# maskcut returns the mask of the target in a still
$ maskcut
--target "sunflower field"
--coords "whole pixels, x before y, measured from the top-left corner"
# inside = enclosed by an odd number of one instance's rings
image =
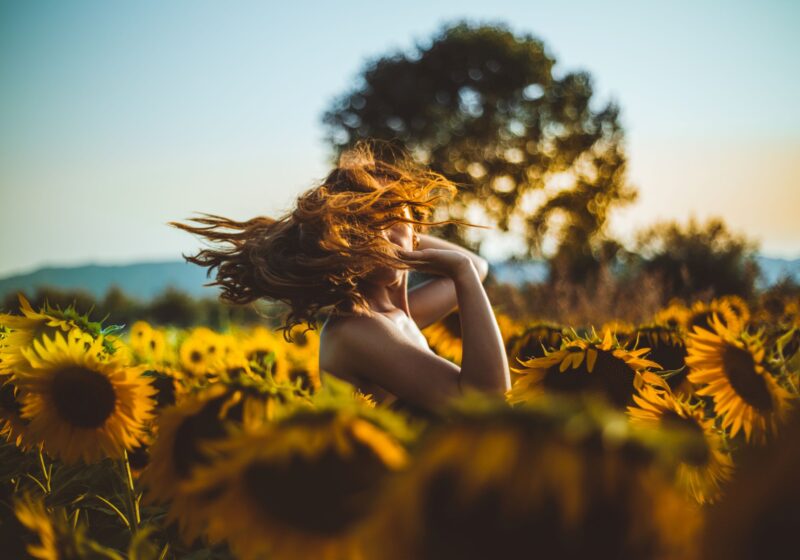
[[[19,294],[21,314],[0,313],[0,554],[3,558],[76,559],[370,559],[605,558],[658,559],[795,557],[798,549],[792,538],[800,524],[800,417],[796,411],[800,381],[800,302],[787,300],[765,309],[729,295],[709,302],[673,302],[644,324],[563,325],[497,316],[512,368],[512,387],[503,400],[470,393],[434,415],[381,405],[349,384],[318,370],[318,331],[306,330],[292,343],[264,326],[225,330],[164,328],[139,321],[127,327],[90,320],[84,309],[34,308]],[[453,315],[423,331],[435,352],[457,363],[462,359],[457,316]]]

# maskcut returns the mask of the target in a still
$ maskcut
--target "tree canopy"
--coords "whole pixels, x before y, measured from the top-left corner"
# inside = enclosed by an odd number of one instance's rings
[[[685,226],[672,222],[660,222],[639,233],[637,240],[637,249],[642,258],[641,269],[646,272],[658,274],[661,278],[668,296],[683,298],[687,301],[700,296],[716,297],[727,294],[734,294],[747,298],[753,295],[759,268],[754,256],[757,246],[755,242],[730,231],[720,218],[712,218],[702,225],[696,219],[691,218]]]
[[[530,34],[515,35],[504,24],[475,25],[462,21],[442,28],[427,45],[418,45],[413,52],[390,54],[368,62],[354,88],[335,99],[323,118],[334,164],[341,152],[363,138],[381,140],[396,145],[458,184],[463,192],[443,211],[448,217],[475,221],[476,210],[481,219],[503,231],[515,231],[524,236],[529,255],[541,255],[544,236],[551,232],[558,240],[557,254],[582,261],[596,261],[611,207],[635,200],[636,190],[626,183],[623,132],[618,119],[619,109],[613,100],[597,110],[592,108],[593,92],[591,76],[583,71],[554,75],[555,60],[540,40]],[[445,236],[465,241],[456,228],[444,228]]]

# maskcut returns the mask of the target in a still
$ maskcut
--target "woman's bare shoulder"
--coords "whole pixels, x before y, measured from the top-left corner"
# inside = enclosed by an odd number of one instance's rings
[[[343,314],[329,316],[322,326],[320,333],[320,338],[321,344],[336,347],[365,334],[373,332],[379,336],[382,331],[386,332],[387,327],[386,322],[378,314],[368,315]]]
[[[331,366],[356,367],[363,365],[360,360],[362,356],[377,348],[382,348],[387,351],[395,347],[399,349],[410,344],[407,338],[401,334],[391,320],[377,313],[368,315],[339,315],[329,317],[325,322],[320,332],[320,358],[321,364],[327,364]]]

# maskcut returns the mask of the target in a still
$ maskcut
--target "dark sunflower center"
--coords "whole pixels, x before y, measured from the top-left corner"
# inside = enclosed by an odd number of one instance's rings
[[[15,416],[19,416],[21,409],[21,404],[16,397],[16,393],[14,385],[10,383],[4,383],[0,388],[0,409],[8,414]]]
[[[425,480],[420,523],[419,546],[413,557],[422,560],[437,560],[443,558],[458,558],[464,560],[495,558],[560,558],[571,559],[595,557],[608,558],[652,558],[652,538],[637,539],[635,546],[628,533],[634,512],[624,503],[632,493],[640,490],[629,483],[629,477],[606,476],[624,467],[628,473],[632,468],[627,465],[609,465],[609,458],[601,456],[587,456],[584,464],[592,466],[583,477],[571,476],[547,478],[552,481],[539,491],[534,499],[526,500],[512,481],[514,477],[487,482],[467,493],[462,476],[464,465],[442,466]],[[582,512],[576,523],[562,523],[560,514],[566,506],[567,487],[578,486]],[[533,542],[536,549],[535,554],[522,554]],[[521,472],[518,465],[509,465],[509,472]],[[608,488],[612,479],[613,491],[598,491],[599,488]]]
[[[175,379],[169,376],[157,375],[152,383],[152,385],[157,389],[156,400],[158,409],[159,408],[175,404],[176,400],[176,394]]]
[[[673,390],[679,387],[686,378],[689,370],[685,367],[685,360],[687,353],[685,346],[679,344],[675,345],[668,343],[661,343],[650,340],[641,345],[649,345],[651,349],[646,358],[657,363],[665,370],[677,370],[683,368],[679,373],[670,376],[667,380],[668,383]]]
[[[307,458],[296,454],[282,464],[264,463],[254,463],[245,470],[244,483],[255,504],[268,516],[303,531],[318,535],[332,536],[341,533],[368,514],[386,470],[385,466],[368,446],[356,442],[354,455],[347,457],[340,456],[332,448],[315,458]]]
[[[300,367],[293,367],[289,372],[289,378],[294,382],[297,378],[301,380],[301,387],[306,390],[310,390],[312,387],[310,373],[306,368]]]
[[[690,331],[694,329],[691,328],[696,326],[705,329],[714,331],[711,325],[712,315],[712,311],[704,311],[696,314],[691,318],[690,323]],[[722,321],[724,324],[724,321],[722,317],[718,315]]]
[[[67,422],[79,428],[97,428],[103,425],[114,411],[116,404],[116,393],[110,380],[104,375],[98,372],[78,366],[70,366],[55,373],[52,383],[52,396],[55,407],[59,415]]]
[[[176,430],[173,447],[173,461],[176,473],[182,478],[187,477],[195,465],[207,463],[207,459],[201,450],[201,443],[205,440],[211,440],[218,439],[226,435],[224,423],[219,417],[220,410],[230,395],[226,394],[211,400],[206,403],[197,414],[185,418]],[[243,409],[241,401],[228,409],[226,419],[241,422]]]
[[[512,358],[518,358],[522,360],[526,360],[545,356],[545,350],[552,350],[560,346],[561,342],[561,334],[556,332],[547,330],[536,330],[523,335],[516,341],[514,345]]]
[[[602,350],[597,350],[597,359],[591,373],[587,368],[587,361],[585,356],[580,366],[574,369],[570,367],[563,372],[559,371],[559,365],[552,366],[546,372],[543,382],[545,389],[568,393],[579,393],[590,392],[603,394],[614,406],[624,408],[629,402],[633,393],[634,372],[623,359],[616,357],[610,352]]]
[[[269,350],[258,349],[247,353],[246,358],[250,361],[255,361],[260,363],[266,360],[270,353]]]
[[[293,341],[296,346],[301,347],[306,347],[309,341],[308,336],[305,332],[301,332],[296,334]]]
[[[703,428],[697,422],[694,418],[686,418],[671,410],[667,410],[661,415],[661,424],[671,429],[685,430],[693,436],[682,450],[682,457],[685,462],[694,466],[702,466],[707,464],[710,459],[710,452]]]
[[[762,411],[771,411],[773,407],[772,397],[768,389],[766,379],[756,371],[755,362],[750,352],[732,345],[726,344],[722,353],[722,359],[724,371],[733,390],[749,405]]]
[[[202,361],[202,354],[198,351],[196,350],[191,352],[190,357],[190,361],[194,363],[198,363]]]

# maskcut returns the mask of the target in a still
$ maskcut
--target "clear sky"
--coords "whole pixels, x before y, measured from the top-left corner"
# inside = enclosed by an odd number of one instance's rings
[[[240,219],[287,210],[295,195],[322,179],[328,170],[320,115],[335,96],[348,89],[367,60],[427,39],[445,23],[465,17],[479,21],[508,23],[514,31],[538,35],[558,62],[556,71],[584,69],[592,73],[599,103],[613,97],[621,105],[631,181],[640,191],[639,201],[613,217],[613,230],[623,239],[654,220],[720,216],[734,229],[760,242],[765,255],[800,257],[800,32],[800,3],[794,0],[657,2],[412,0],[399,3],[365,2],[264,2],[184,0],[135,2],[0,0],[0,277],[42,266],[172,259],[199,248],[196,238],[164,224],[203,211]]]

